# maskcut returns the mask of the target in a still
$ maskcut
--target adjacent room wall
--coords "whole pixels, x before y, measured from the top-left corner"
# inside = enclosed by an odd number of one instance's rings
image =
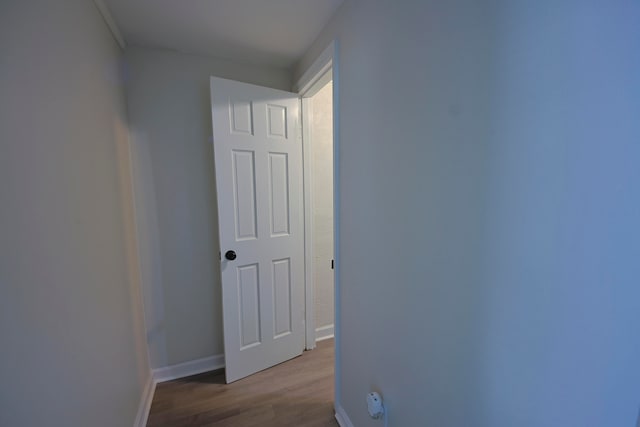
[[[44,1],[7,1],[0,2],[0,336],[0,426],[132,426],[145,385],[150,379],[139,286],[132,200],[125,96],[121,76],[121,52],[93,2],[84,0]]]
[[[599,1],[479,2],[468,0],[411,2],[348,0],[295,69],[294,76],[300,76],[333,38],[339,42],[340,303],[339,402],[355,426],[381,426],[366,415],[365,394],[371,390],[382,392],[391,426],[431,425],[444,427],[635,426],[640,402],[640,286],[640,226],[640,119],[640,49],[640,4],[631,0]]]
[[[223,342],[218,237],[209,86],[209,76],[216,76],[286,90],[291,86],[290,72],[282,69],[244,65],[208,57],[184,54],[166,50],[128,47],[126,51],[127,94],[132,139],[136,204],[147,332],[152,368],[159,368],[223,353]]]
[[[313,256],[314,303],[316,337],[321,338],[333,335],[334,311],[334,281],[331,263],[333,256],[333,109],[332,96],[333,84],[329,82],[311,98],[312,109],[311,138],[311,174],[312,192]]]

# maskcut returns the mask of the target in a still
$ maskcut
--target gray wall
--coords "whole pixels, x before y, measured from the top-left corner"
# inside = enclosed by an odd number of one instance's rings
[[[124,90],[120,77],[121,53],[91,0],[65,0],[60,2],[15,0],[0,2],[0,379],[0,426],[132,426],[144,387],[150,377],[143,326],[134,234],[127,123]]]
[[[208,57],[183,54],[170,51],[130,47],[126,49],[127,71],[127,93],[133,150],[136,209],[148,340],[152,367],[157,368],[223,353],[223,342],[218,250],[217,210],[215,192],[209,86],[209,79],[211,75],[282,89],[290,89],[290,73],[286,70],[237,64]]]
[[[640,49],[640,3],[629,0],[603,1],[479,2],[468,0],[411,2],[348,0],[295,69],[298,77],[333,38],[339,39],[340,119],[340,298],[341,334],[339,402],[357,427],[382,425],[366,416],[365,393],[379,389],[388,405],[390,426],[635,426],[640,400],[640,285],[640,185]]]

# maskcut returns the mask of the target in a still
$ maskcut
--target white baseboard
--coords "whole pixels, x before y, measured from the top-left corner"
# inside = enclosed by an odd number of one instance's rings
[[[157,383],[168,381],[213,370],[224,368],[224,354],[209,357],[186,362],[161,368],[153,369],[145,387],[140,401],[134,425],[134,427],[146,427],[151,406]]]
[[[134,424],[134,427],[146,427],[147,422],[153,398],[155,391],[156,382],[152,373],[149,377],[142,394]]]
[[[316,342],[328,339],[334,338],[334,325],[332,324],[330,325],[324,326],[316,329],[315,334],[316,338]]]
[[[163,382],[198,374],[209,371],[224,368],[225,364],[224,359],[224,354],[209,357],[186,362],[161,368],[153,369],[153,376],[156,382]]]
[[[336,404],[335,409],[335,418],[340,426],[341,427],[354,427],[348,416],[341,405]]]

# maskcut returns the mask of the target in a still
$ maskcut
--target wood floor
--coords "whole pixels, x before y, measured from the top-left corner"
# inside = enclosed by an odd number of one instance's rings
[[[210,426],[259,427],[307,426],[314,427],[339,426],[334,418],[333,401],[333,385],[334,347],[333,340],[318,342],[317,348],[289,361],[228,385],[224,381],[224,371],[220,370],[163,383],[157,385],[150,412],[147,427],[181,427]]]

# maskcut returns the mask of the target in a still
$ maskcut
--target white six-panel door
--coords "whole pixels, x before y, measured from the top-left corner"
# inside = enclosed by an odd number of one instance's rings
[[[226,381],[231,382],[299,355],[304,349],[304,291],[302,163],[302,142],[299,136],[299,101],[296,94],[234,81],[211,77],[211,90],[214,150],[220,238]]]

